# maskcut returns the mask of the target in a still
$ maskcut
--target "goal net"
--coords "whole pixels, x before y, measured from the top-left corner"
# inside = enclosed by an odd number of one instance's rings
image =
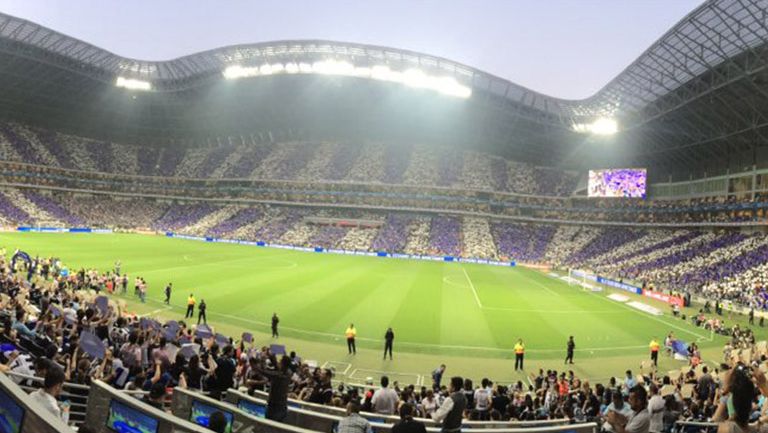
[[[601,291],[601,289],[597,283],[597,275],[590,271],[581,269],[569,268],[567,281],[569,285],[578,285],[584,290]]]

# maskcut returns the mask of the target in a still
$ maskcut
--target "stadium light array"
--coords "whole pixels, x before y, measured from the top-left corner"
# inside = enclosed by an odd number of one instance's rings
[[[574,131],[581,133],[590,133],[596,135],[612,135],[618,132],[618,124],[616,120],[611,118],[600,118],[591,123],[586,123],[574,124],[573,127]]]
[[[122,77],[118,77],[115,84],[119,87],[125,88],[131,90],[136,90],[147,91],[151,90],[151,82],[134,79],[130,79]]]
[[[265,64],[260,66],[246,67],[238,65],[229,66],[223,72],[223,76],[227,79],[233,79],[281,74],[313,74],[358,77],[402,84],[409,87],[427,89],[446,95],[463,98],[469,98],[472,93],[471,88],[460,84],[455,78],[446,76],[436,76],[430,75],[419,69],[409,69],[405,71],[395,71],[384,65],[379,65],[371,67],[358,67],[347,61],[325,60],[312,63],[281,63]]]

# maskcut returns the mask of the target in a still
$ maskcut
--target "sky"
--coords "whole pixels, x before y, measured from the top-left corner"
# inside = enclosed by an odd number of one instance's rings
[[[0,12],[27,19],[126,57],[147,60],[165,60],[227,45],[291,39],[322,39],[379,45],[416,51],[447,58],[479,69],[548,95],[569,99],[581,99],[594,94],[625,68],[678,21],[700,4],[701,0],[392,0],[383,1],[363,0],[209,0],[0,0]]]

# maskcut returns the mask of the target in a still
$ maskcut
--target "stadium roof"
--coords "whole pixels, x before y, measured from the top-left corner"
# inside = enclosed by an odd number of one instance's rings
[[[605,117],[617,118],[622,132],[614,139],[621,145],[592,163],[614,164],[618,161],[640,165],[703,167],[714,159],[726,165],[735,155],[750,152],[754,155],[768,143],[768,49],[768,0],[712,0],[693,10],[596,94],[584,100],[566,100],[548,96],[468,66],[442,58],[404,50],[351,43],[310,40],[272,42],[224,47],[167,61],[145,61],[126,58],[22,19],[0,14],[0,77],[5,84],[0,85],[1,115],[34,121],[34,115],[25,113],[45,104],[48,120],[72,111],[79,98],[90,101],[121,77],[152,83],[152,94],[169,95],[188,92],[220,78],[223,71],[230,66],[256,66],[278,62],[346,61],[358,66],[384,65],[401,70],[416,68],[436,76],[450,76],[473,91],[473,98],[484,101],[485,110],[498,118],[496,124],[515,124],[518,129],[505,128],[496,135],[512,134],[520,137],[496,140],[499,147],[508,141],[513,153],[522,152],[530,161],[564,163],[579,159],[595,148],[575,145],[585,140],[572,133],[573,125]],[[149,126],[121,124],[122,136],[161,142],[175,133],[162,127],[163,116],[173,116],[175,105],[163,106],[158,97],[152,97],[153,117],[160,122]],[[114,120],[100,119],[95,110],[88,115],[91,124],[105,124],[115,131]],[[526,136],[537,127],[534,136]],[[501,108],[505,115],[496,113]]]

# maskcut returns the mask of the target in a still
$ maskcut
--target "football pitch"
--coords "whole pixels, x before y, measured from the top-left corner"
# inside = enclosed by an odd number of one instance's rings
[[[354,377],[377,371],[391,371],[422,376],[441,362],[453,362],[458,373],[515,378],[509,360],[518,337],[526,342],[526,367],[562,368],[566,338],[573,334],[577,345],[575,370],[592,377],[619,375],[627,368],[636,368],[648,355],[648,344],[653,336],[662,340],[669,331],[685,342],[698,342],[708,360],[718,361],[724,339],[670,315],[667,305],[645,298],[632,299],[661,308],[665,315],[655,317],[608,298],[609,290],[594,294],[534,269],[312,253],[290,250],[174,239],[160,236],[124,234],[71,234],[0,233],[0,244],[11,253],[16,247],[34,256],[57,256],[74,272],[81,267],[110,270],[118,259],[130,279],[126,299],[129,311],[177,320],[183,317],[187,295],[191,293],[207,302],[209,323],[222,332],[238,337],[243,330],[255,333],[258,344],[280,343],[321,364],[329,362]],[[388,326],[394,328],[396,361],[380,361],[384,333]],[[356,324],[359,355],[348,356],[343,334],[349,323]],[[148,284],[148,302],[142,305],[133,296],[133,277],[143,276]],[[270,339],[269,324],[273,311],[280,317],[280,339]],[[170,307],[163,305],[163,288],[172,281],[174,289]],[[664,358],[663,369],[679,368],[681,363]]]

